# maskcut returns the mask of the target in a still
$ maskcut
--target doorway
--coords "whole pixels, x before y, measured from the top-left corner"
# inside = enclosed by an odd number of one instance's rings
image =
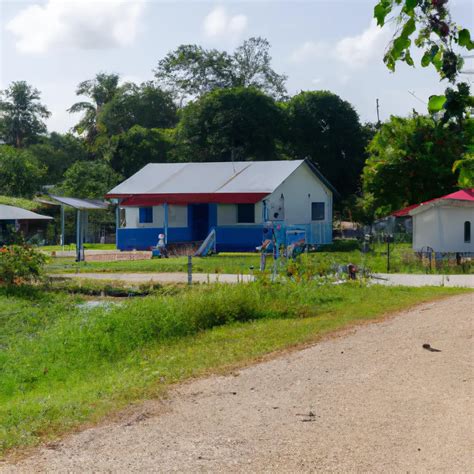
[[[209,229],[209,204],[191,204],[191,210],[192,222],[191,220],[192,240],[194,241],[199,241],[203,240],[207,237]]]

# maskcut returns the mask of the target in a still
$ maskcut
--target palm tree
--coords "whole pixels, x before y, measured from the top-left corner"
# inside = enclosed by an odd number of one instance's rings
[[[39,102],[40,98],[40,92],[24,81],[17,81],[11,83],[10,87],[0,92],[0,137],[5,143],[20,148],[24,145],[25,141],[33,141],[39,135],[47,131],[46,124],[42,121],[52,115],[45,106]]]
[[[79,135],[85,135],[89,143],[93,143],[98,133],[98,118],[103,106],[113,98],[118,89],[119,75],[115,74],[98,73],[94,79],[81,82],[78,86],[76,92],[77,96],[83,95],[88,97],[92,100],[89,102],[84,101],[73,104],[67,111],[71,113],[84,112],[84,115],[74,129]]]

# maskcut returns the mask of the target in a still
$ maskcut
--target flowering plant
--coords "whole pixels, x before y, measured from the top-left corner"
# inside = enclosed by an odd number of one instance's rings
[[[24,245],[9,245],[0,247],[0,284],[11,286],[33,281],[41,279],[43,272],[44,265],[47,257],[30,246]]]

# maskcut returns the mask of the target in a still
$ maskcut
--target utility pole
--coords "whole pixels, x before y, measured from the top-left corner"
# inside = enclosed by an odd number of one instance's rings
[[[380,99],[376,98],[376,104],[377,122],[377,127],[379,128],[381,124],[380,119],[380,115],[379,110],[380,112],[379,100]]]

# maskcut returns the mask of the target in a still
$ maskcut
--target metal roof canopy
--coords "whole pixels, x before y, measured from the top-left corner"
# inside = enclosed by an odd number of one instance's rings
[[[49,216],[41,215],[25,209],[13,206],[6,205],[0,204],[0,220],[52,220],[53,218]]]
[[[151,163],[108,192],[107,197],[128,197],[132,195],[153,196],[175,196],[179,194],[193,196],[215,194],[214,202],[219,198],[228,199],[233,195],[256,194],[270,194],[302,164],[306,163],[319,180],[333,192],[338,193],[320,173],[318,169],[307,160],[280,160],[272,161],[207,162],[191,163]]]
[[[76,231],[76,261],[84,261],[84,254],[83,245],[85,237],[85,230],[87,226],[89,210],[104,210],[108,208],[108,203],[99,200],[83,199],[58,196],[49,194],[48,196],[57,203],[50,202],[51,205],[61,205],[61,245],[64,246],[65,225],[64,220],[64,206],[72,207],[77,210]]]
[[[65,197],[53,195],[49,195],[50,198],[59,203],[79,210],[102,210],[107,209],[108,203],[99,200],[83,199],[69,197]],[[54,204],[53,202],[49,204]]]

